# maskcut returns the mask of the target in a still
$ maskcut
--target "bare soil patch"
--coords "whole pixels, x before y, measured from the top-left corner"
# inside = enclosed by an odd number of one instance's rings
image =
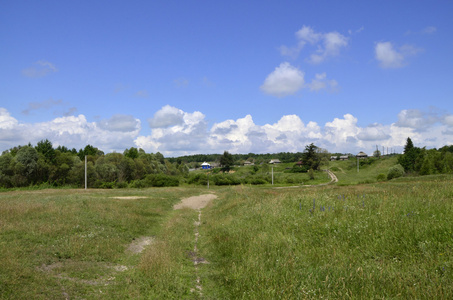
[[[187,198],[182,199],[180,203],[174,205],[174,209],[190,208],[193,209],[201,209],[205,207],[209,202],[216,198],[217,198],[217,196],[213,194],[205,194],[203,195],[195,196]]]
[[[146,237],[141,237],[133,241],[126,250],[126,252],[132,253],[135,254],[141,253],[145,248],[146,246],[150,245],[154,242],[154,238],[153,237],[145,236]]]

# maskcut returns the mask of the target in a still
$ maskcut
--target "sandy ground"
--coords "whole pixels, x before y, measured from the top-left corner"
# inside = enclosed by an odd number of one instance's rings
[[[217,198],[217,196],[213,194],[205,194],[203,195],[195,196],[187,198],[182,199],[180,203],[174,205],[174,209],[190,208],[193,209],[201,209],[205,207],[210,201],[216,198]]]

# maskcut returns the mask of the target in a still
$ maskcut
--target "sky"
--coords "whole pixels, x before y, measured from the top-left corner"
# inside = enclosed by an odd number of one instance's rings
[[[302,152],[310,142],[333,153],[373,153],[375,149],[401,153],[409,136],[417,147],[438,148],[453,143],[453,1],[235,1],[45,1],[6,1],[0,1],[0,151],[48,139],[53,145],[79,149],[92,145],[106,152],[122,152],[131,147],[142,148],[148,153],[160,152],[166,157],[229,152],[234,154],[292,152]]]

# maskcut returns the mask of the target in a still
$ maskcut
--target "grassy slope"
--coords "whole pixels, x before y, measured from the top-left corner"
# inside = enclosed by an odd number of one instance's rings
[[[205,212],[206,222],[202,233],[204,254],[211,263],[206,267],[205,282],[208,298],[245,298],[249,299],[302,298],[415,298],[448,299],[453,297],[453,215],[451,183],[453,176],[440,176],[403,179],[378,184],[342,187],[334,186],[309,189],[294,189],[282,190],[241,187],[234,188]]]
[[[387,175],[389,168],[397,164],[397,155],[392,157],[385,157],[377,160],[370,165],[362,166],[359,168],[359,172],[357,172],[357,161],[353,159],[346,161],[334,161],[330,162],[328,168],[336,170],[334,172],[339,180],[338,185],[350,185],[364,183],[371,183],[376,182],[377,177],[379,174],[383,174]]]
[[[452,175],[402,178],[383,183],[291,189],[275,189],[270,186],[253,186],[211,187],[210,192],[215,192],[220,197],[204,210],[200,228],[199,254],[211,263],[198,267],[206,299],[256,298],[432,298],[447,299],[453,297],[453,240]],[[71,190],[21,191],[0,193],[0,298],[96,298],[110,299],[139,298],[165,299],[172,298],[197,298],[199,294],[191,292],[196,276],[191,256],[194,246],[194,231],[197,212],[188,209],[173,211],[172,206],[182,198],[207,192],[206,187],[184,187],[135,190]],[[335,172],[345,184],[374,180],[379,173],[385,173],[395,160],[381,161],[357,173],[355,168],[346,168],[345,162],[333,162],[346,172]],[[141,254],[132,255],[124,252],[129,243],[139,236],[154,236],[156,241]],[[148,198],[132,200],[115,200],[113,196],[144,196]],[[114,267],[128,266],[127,270],[119,273]]]

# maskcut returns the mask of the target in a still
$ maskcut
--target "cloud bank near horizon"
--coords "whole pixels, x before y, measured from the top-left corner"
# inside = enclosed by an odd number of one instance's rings
[[[30,143],[34,145],[42,139],[49,139],[55,147],[60,145],[78,149],[90,144],[106,152],[121,152],[130,147],[141,148],[148,152],[160,152],[166,156],[178,156],[196,154],[221,153],[226,150],[232,153],[270,153],[303,151],[306,145],[312,143],[331,152],[354,153],[359,151],[372,152],[376,146],[391,148],[401,152],[408,136],[417,146],[440,147],[453,144],[453,115],[415,109],[402,110],[396,117],[396,122],[389,124],[374,123],[364,127],[358,126],[358,119],[349,113],[321,125],[314,121],[305,122],[297,115],[284,115],[275,124],[256,125],[251,114],[235,120],[230,119],[209,125],[205,115],[198,111],[190,113],[166,104],[148,120],[149,135],[142,135],[142,121],[129,115],[117,115],[95,122],[89,122],[84,115],[59,117],[50,121],[32,124],[19,122],[6,108],[0,108],[0,150],[4,151],[13,147]]]

